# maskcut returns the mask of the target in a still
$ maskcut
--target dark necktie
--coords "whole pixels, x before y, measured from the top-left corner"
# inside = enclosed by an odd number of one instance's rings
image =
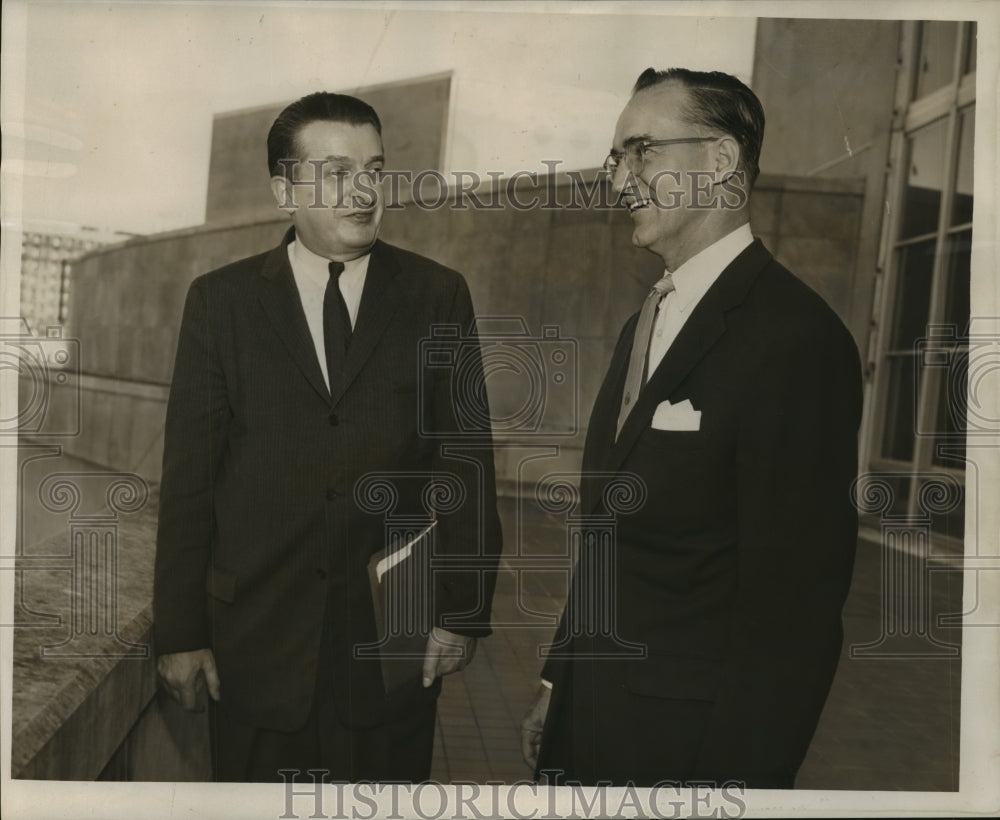
[[[345,267],[342,262],[331,261],[328,267],[330,276],[324,296],[323,317],[324,344],[329,382],[332,389],[343,370],[345,355],[350,342],[352,332],[350,316],[339,286],[339,278]]]

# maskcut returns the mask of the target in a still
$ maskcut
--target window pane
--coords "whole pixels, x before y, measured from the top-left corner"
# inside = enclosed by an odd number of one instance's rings
[[[888,386],[885,409],[885,420],[882,445],[882,457],[908,462],[912,459],[914,446],[915,400],[917,386],[914,382],[914,369],[915,357],[910,355],[887,358],[886,363],[888,370]]]
[[[948,277],[944,321],[956,328],[956,336],[961,336],[965,334],[968,326],[970,314],[970,287],[971,231],[964,231],[954,235],[948,242]]]
[[[970,223],[972,219],[973,193],[973,154],[975,123],[975,109],[971,107],[961,112],[959,120],[959,151],[956,174],[956,186],[952,211],[951,225]]]
[[[967,38],[963,73],[967,74],[975,72],[977,59],[977,25],[974,21],[967,24],[969,30]]]
[[[908,142],[908,156],[907,185],[902,206],[903,212],[901,239],[936,232],[943,184],[947,119],[942,119],[914,133]]]
[[[893,488],[893,500],[889,512],[893,515],[905,514],[908,509],[911,479],[898,476],[894,476],[886,479]]]
[[[950,83],[954,77],[954,66],[959,23],[954,21],[942,22],[932,22],[926,21],[921,24],[921,40],[917,68],[917,78],[915,98],[919,98]]]
[[[890,351],[914,352],[916,340],[926,337],[929,312],[935,245],[935,240],[928,240],[900,248],[897,252],[897,275],[896,295],[890,340]]]
[[[941,369],[941,382],[938,392],[938,405],[934,432],[938,434],[936,444],[947,445],[945,453],[940,455],[936,445],[931,459],[935,464],[964,470],[965,440],[965,433],[967,426],[967,387],[968,353],[966,349],[952,351],[947,358],[947,366]]]

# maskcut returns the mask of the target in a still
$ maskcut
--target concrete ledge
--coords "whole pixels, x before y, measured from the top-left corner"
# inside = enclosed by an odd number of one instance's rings
[[[115,514],[104,505],[102,514],[74,517],[75,510],[69,512],[65,529],[27,548],[17,558],[18,598],[15,610],[11,775],[20,778],[96,780],[156,693],[156,674],[150,643],[153,566],[157,504],[155,489],[144,506],[133,514]],[[106,489],[116,475],[97,472],[75,480],[82,498],[99,485]]]

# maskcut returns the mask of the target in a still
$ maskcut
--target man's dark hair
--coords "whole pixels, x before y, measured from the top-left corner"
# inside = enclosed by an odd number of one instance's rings
[[[752,187],[759,173],[759,160],[765,125],[764,111],[759,100],[749,87],[733,76],[719,71],[703,72],[680,68],[672,68],[658,71],[649,67],[637,78],[632,94],[668,82],[676,82],[688,90],[688,103],[681,112],[681,116],[692,124],[705,126],[725,133],[735,138],[741,149],[740,168],[746,173],[748,187]]]
[[[284,176],[285,170],[280,161],[284,159],[299,159],[300,155],[296,143],[297,134],[304,126],[317,121],[328,121],[341,122],[357,125],[371,124],[381,137],[381,123],[375,110],[365,102],[352,96],[326,92],[314,92],[287,106],[278,116],[272,125],[267,138],[268,164],[270,176]]]

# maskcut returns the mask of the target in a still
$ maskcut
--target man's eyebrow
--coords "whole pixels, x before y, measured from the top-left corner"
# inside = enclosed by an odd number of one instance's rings
[[[631,145],[641,142],[651,140],[651,136],[647,134],[643,134],[641,135],[635,135],[627,138],[622,142],[623,149],[627,149]],[[615,148],[613,144],[609,151],[612,155],[619,153]]]
[[[653,138],[648,134],[641,134],[628,137],[623,142],[623,147],[627,147],[633,144],[651,140]]]
[[[344,164],[350,164],[354,161],[352,157],[341,155],[327,155],[325,158],[326,161],[338,162]],[[376,155],[366,160],[365,164],[367,165],[377,162],[384,162],[384,155]]]

